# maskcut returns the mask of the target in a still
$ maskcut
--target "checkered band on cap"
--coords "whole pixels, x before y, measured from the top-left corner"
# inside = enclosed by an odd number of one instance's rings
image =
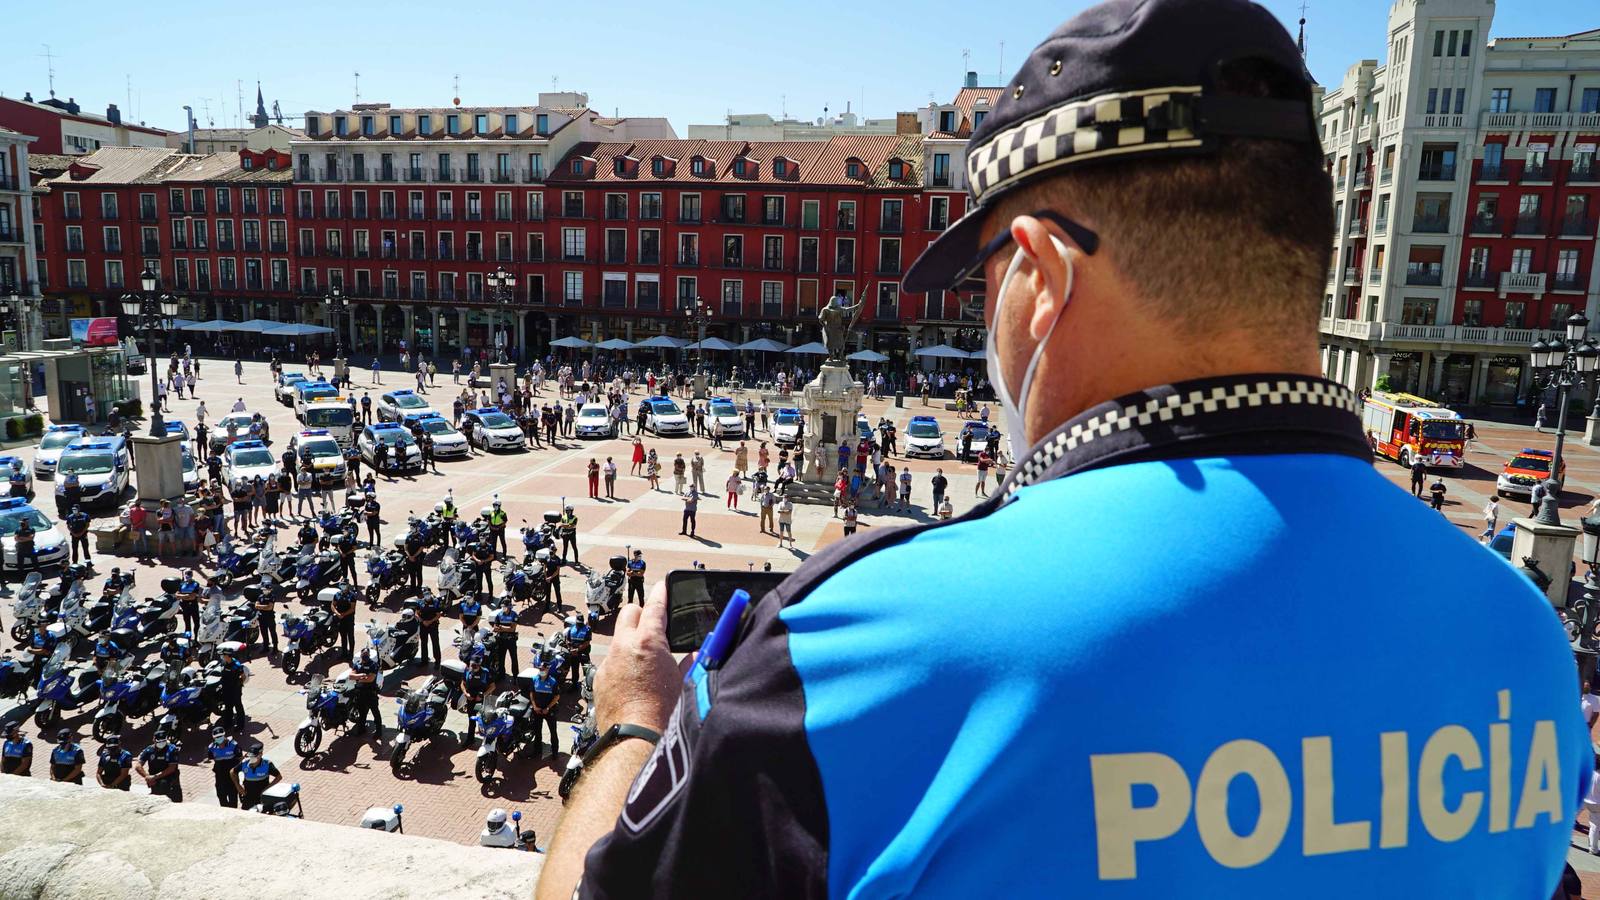
[[[1089,418],[1057,434],[1020,463],[1006,490],[1006,497],[1037,481],[1064,455],[1080,447],[1118,432],[1191,418],[1208,413],[1252,407],[1316,406],[1331,407],[1356,415],[1361,407],[1360,397],[1346,387],[1320,379],[1291,380],[1275,379],[1218,386],[1149,398],[1134,404],[1120,406]]]
[[[1150,151],[1201,146],[1202,140],[1194,130],[1194,107],[1202,91],[1198,85],[1106,94],[1051,108],[1043,114],[996,133],[989,141],[969,152],[967,163],[972,201],[981,202],[986,195],[1045,169],[1074,162]]]

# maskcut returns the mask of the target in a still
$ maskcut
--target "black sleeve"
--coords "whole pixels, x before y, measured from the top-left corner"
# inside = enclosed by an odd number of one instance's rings
[[[606,898],[661,897],[730,898],[827,897],[827,818],[819,773],[804,736],[804,698],[799,677],[789,661],[787,628],[776,617],[783,604],[771,593],[753,609],[736,651],[707,683],[711,706],[702,719],[693,688],[686,689],[660,742],[635,781],[615,829],[590,850],[578,896],[590,900]]]

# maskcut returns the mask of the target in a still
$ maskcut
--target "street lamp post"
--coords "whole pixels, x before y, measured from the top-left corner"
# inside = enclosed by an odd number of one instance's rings
[[[334,323],[336,344],[334,357],[336,361],[345,357],[341,340],[345,334],[345,316],[350,308],[350,300],[344,296],[341,288],[335,284],[323,300],[327,305],[330,320]]]
[[[689,332],[694,336],[695,350],[694,369],[696,374],[703,374],[703,349],[700,345],[705,341],[704,328],[708,317],[709,306],[701,297],[697,296],[691,299],[685,298],[683,310],[689,327]]]
[[[143,338],[150,361],[152,388],[149,419],[151,437],[162,437],[166,434],[164,421],[159,408],[158,381],[159,375],[153,341],[154,335],[170,330],[181,301],[170,293],[156,294],[159,279],[148,265],[140,276],[141,294],[125,293],[120,299],[122,313],[131,321],[131,329]]]
[[[514,298],[514,289],[517,279],[501,266],[486,277],[490,300],[498,306],[494,317],[500,321],[501,314],[507,311]],[[498,362],[502,364],[508,363],[507,352],[510,324],[508,315],[497,337]]]
[[[1551,480],[1560,479],[1569,390],[1581,384],[1600,367],[1600,346],[1586,336],[1588,319],[1579,312],[1567,319],[1565,341],[1558,337],[1550,341],[1538,340],[1531,347],[1532,366],[1535,371],[1533,385],[1540,393],[1552,387],[1557,391],[1558,412],[1557,431],[1551,465]],[[1558,505],[1553,496],[1547,495],[1545,504],[1539,512],[1539,518],[1549,524],[1559,524]]]

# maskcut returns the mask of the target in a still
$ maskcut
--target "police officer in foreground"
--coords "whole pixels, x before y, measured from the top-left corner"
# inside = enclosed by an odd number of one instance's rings
[[[220,648],[220,676],[221,680],[219,692],[221,705],[218,715],[220,724],[227,728],[237,730],[249,720],[242,703],[242,694],[243,686],[249,675],[248,670],[242,662],[236,659],[232,648],[225,645]]]
[[[69,728],[63,728],[59,730],[57,742],[51,753],[51,780],[59,782],[68,782],[79,785],[83,784],[83,771],[85,763],[85,755],[75,733]]]
[[[382,738],[383,726],[379,704],[377,680],[381,673],[381,665],[370,646],[363,648],[353,662],[351,680],[355,682],[354,701],[350,714],[354,724],[353,733],[362,734],[366,729],[366,716],[370,713],[377,738]]]
[[[419,625],[418,638],[419,643],[418,652],[419,661],[425,664],[430,660],[429,654],[431,646],[433,664],[435,669],[443,662],[441,653],[438,628],[443,612],[443,606],[440,597],[429,588],[423,587],[416,609],[416,617]]]
[[[105,739],[97,754],[96,778],[103,788],[126,791],[130,790],[133,760],[132,753],[121,745],[120,735],[110,734]]]
[[[232,773],[241,761],[242,753],[238,743],[228,735],[224,727],[219,725],[212,729],[213,740],[206,750],[207,756],[213,763],[214,784],[219,804],[224,807],[235,808],[239,806],[239,792]]]
[[[664,592],[621,610],[594,688],[598,740],[573,791],[540,879],[542,898],[579,897],[1214,897],[1349,896],[1551,896],[1593,757],[1579,707],[1572,651],[1547,602],[1523,578],[1374,470],[1352,390],[1319,377],[1318,322],[1334,229],[1330,185],[1301,54],[1269,11],[1243,0],[1113,0],[1083,12],[1035,48],[968,142],[969,213],[933,243],[906,275],[907,292],[982,289],[989,370],[1016,465],[993,495],[961,518],[859,535],[821,550],[746,611],[733,644],[685,682],[666,646]],[[1393,594],[1393,571],[1368,565],[1371,521],[1405,537],[1407,555],[1428,561],[1429,593],[1450,597],[1453,621],[1445,633]],[[949,644],[975,616],[1020,623],[999,673],[987,643]],[[985,547],[983,565],[952,569],[946,561],[971,546]],[[1099,517],[1091,534],[1072,528],[1086,510]]]
[[[357,592],[349,583],[340,581],[331,603],[331,611],[340,651],[348,661],[353,659],[355,651],[355,616]]]
[[[283,776],[272,762],[263,758],[263,747],[258,741],[249,746],[246,756],[234,769],[231,775],[239,797],[239,805],[241,809],[249,810],[259,805],[264,791],[281,781]]]
[[[5,740],[0,743],[0,774],[6,774],[26,777],[31,775],[31,768],[34,752],[33,745],[17,723],[12,723],[7,727]]]

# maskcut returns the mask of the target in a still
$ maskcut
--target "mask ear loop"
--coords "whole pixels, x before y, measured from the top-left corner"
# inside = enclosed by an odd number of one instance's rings
[[[1019,408],[1025,412],[1034,376],[1043,353],[1061,320],[1071,299],[1075,276],[1075,269],[1066,245],[1062,240],[1051,234],[1050,239],[1061,256],[1066,269],[1066,283],[1061,304],[1045,335],[1038,344],[1026,368],[1016,401]]]

